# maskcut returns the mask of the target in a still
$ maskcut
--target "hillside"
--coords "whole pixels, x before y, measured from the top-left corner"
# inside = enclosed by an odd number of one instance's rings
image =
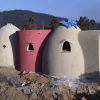
[[[22,28],[22,27],[29,18],[30,17],[32,16],[34,18],[38,28],[41,28],[42,26],[42,20],[44,22],[44,26],[47,26],[45,25],[49,26],[52,19],[53,18],[55,18],[55,16],[50,15],[41,13],[38,13],[26,10],[13,10],[9,11],[6,11],[0,12],[0,22],[1,26],[3,26],[7,24],[7,23],[11,23],[18,27],[18,28]],[[56,17],[58,18],[59,18],[60,21],[66,18]]]

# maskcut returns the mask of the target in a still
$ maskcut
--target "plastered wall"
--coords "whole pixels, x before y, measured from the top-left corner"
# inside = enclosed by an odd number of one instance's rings
[[[99,48],[100,42],[99,40],[100,36],[100,30],[92,30],[90,31],[83,31],[79,32],[78,39],[79,43],[81,47],[84,58],[84,75],[89,76],[98,76],[99,74],[99,65],[100,67],[99,63],[100,63],[99,61],[100,57],[99,59],[100,51],[100,46]]]
[[[11,24],[8,24],[6,25],[0,29],[0,67],[11,67],[15,68],[16,64],[16,31],[19,30],[18,28]]]
[[[79,28],[75,29],[75,27],[72,27],[68,29],[64,26],[59,26],[52,34],[48,40],[46,45],[45,48],[43,55],[43,64],[42,69],[43,73],[54,76],[58,76],[62,77],[64,76],[71,77],[75,77],[80,75],[84,73],[84,58],[82,52],[82,50],[79,43],[78,38],[78,34],[81,30]],[[69,42],[71,49],[71,50],[69,53],[68,51],[64,52],[62,51],[63,45],[65,41]]]
[[[20,30],[22,31],[17,31],[16,33],[17,49],[17,62],[18,70],[20,71],[31,72],[29,71],[36,72],[41,72],[42,70],[42,56],[44,48],[45,45],[47,40],[48,40],[50,33],[51,35],[51,30]],[[32,44],[30,45],[34,48],[32,49],[30,48],[29,50],[29,44]]]
[[[75,27],[67,28],[64,26],[59,26],[52,34],[48,40],[46,45],[45,48],[43,55],[43,64],[42,69],[43,73],[53,76],[57,76],[62,77],[66,76],[69,77],[80,77],[85,75],[88,76],[99,76],[99,65],[100,67],[99,60],[100,62],[99,58],[100,52],[99,46],[100,44],[99,40],[100,30],[96,31],[97,30],[85,31],[81,31],[79,28],[75,29]],[[63,52],[62,49],[65,42],[65,41],[69,42],[69,43],[71,50],[72,51],[69,51]]]

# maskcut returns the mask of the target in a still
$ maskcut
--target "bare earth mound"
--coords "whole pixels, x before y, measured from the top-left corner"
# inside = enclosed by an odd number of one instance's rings
[[[100,100],[100,82],[90,82],[84,83],[80,82],[74,83],[76,82],[72,83],[67,81],[61,84],[54,84],[54,79],[52,80],[49,78],[41,74],[35,73],[20,73],[22,72],[15,70],[17,69],[7,68],[0,68],[0,100]]]

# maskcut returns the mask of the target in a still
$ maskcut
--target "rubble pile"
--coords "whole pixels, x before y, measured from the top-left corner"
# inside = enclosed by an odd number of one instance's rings
[[[100,80],[96,80],[94,81],[91,79],[87,81],[84,79],[83,79],[80,81],[71,81],[67,79],[64,80],[63,78],[62,80],[55,78],[51,78],[46,76],[39,73],[20,73],[22,72],[15,70],[17,69],[7,68],[0,68],[0,100],[100,100]],[[84,80],[86,81],[83,81]]]

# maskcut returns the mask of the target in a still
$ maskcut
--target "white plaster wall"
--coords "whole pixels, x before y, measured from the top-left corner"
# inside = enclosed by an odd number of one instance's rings
[[[99,40],[100,30],[92,30],[90,31],[83,31],[79,32],[79,37],[78,35],[79,42],[81,46],[84,58],[84,66],[85,70],[84,71],[84,75],[91,76],[98,76],[99,74],[99,62],[100,64],[99,59],[100,48],[99,45],[100,45],[99,42],[100,44]]]
[[[78,41],[78,34],[81,30],[79,28],[75,29],[75,27],[72,27],[68,29],[67,28],[63,26],[59,26],[52,34],[47,42],[43,55],[43,66],[42,70],[44,74],[47,74],[53,76],[57,76],[61,77],[65,76],[70,77],[75,77],[79,76],[84,73],[84,60],[82,52],[80,45]],[[63,43],[66,41],[70,42],[71,50],[71,52],[69,52],[63,53],[62,51]]]
[[[16,64],[16,36],[15,32],[19,30],[17,27],[11,24],[8,24],[6,25],[0,29],[0,66],[12,66]],[[3,48],[3,46],[4,45],[7,47]]]

